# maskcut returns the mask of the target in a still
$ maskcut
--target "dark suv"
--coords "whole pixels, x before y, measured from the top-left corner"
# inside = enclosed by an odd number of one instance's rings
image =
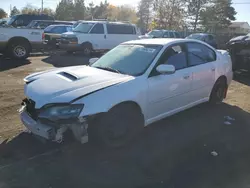
[[[40,29],[44,29],[48,27],[48,26],[55,25],[73,25],[77,22],[71,21],[67,21],[51,20],[34,20],[32,21],[31,21],[29,25],[26,27],[29,28]]]
[[[11,17],[10,20],[5,24],[10,25],[14,27],[24,27],[28,25],[31,21],[36,20],[54,20],[54,18],[50,16],[42,14],[41,15],[27,14],[19,14],[21,15],[16,15]]]
[[[192,34],[185,38],[190,39],[194,39],[198,40],[203,41],[212,46],[215,48],[217,48],[217,43],[214,35],[205,33],[194,33],[196,34]]]

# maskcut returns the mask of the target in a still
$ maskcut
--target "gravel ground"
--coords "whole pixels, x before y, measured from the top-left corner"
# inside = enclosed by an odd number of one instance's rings
[[[189,188],[236,188],[250,188],[250,114],[250,103],[248,99],[250,92],[250,79],[243,73],[237,73],[228,93],[228,97],[222,105],[212,107],[206,104],[201,105],[151,125],[145,129],[131,145],[119,150],[101,150],[93,147],[89,144],[81,145],[70,140],[61,145],[49,143],[43,144],[26,132],[21,122],[17,111],[23,98],[23,77],[33,72],[45,70],[55,67],[60,67],[72,65],[82,65],[89,61],[80,54],[70,56],[63,54],[55,54],[51,56],[44,56],[32,57],[28,60],[23,62],[17,62],[0,58],[0,136],[0,188],[19,188],[70,187],[110,187],[136,187],[145,188],[150,187]],[[235,120],[230,120],[231,124],[225,124],[225,116],[229,116]]]

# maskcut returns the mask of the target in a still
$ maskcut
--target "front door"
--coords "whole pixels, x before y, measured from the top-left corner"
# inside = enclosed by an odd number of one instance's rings
[[[193,42],[191,43],[187,43],[187,47],[188,57],[190,69],[192,73],[192,84],[191,86],[192,94],[191,96],[193,101],[201,100],[205,98],[209,97],[211,91],[215,82],[215,74],[216,68],[214,62],[215,64],[216,58],[216,53],[210,48],[205,45],[200,43]]]
[[[162,118],[172,114],[179,110],[190,102],[188,96],[191,89],[192,76],[188,67],[187,64],[186,52],[185,52],[183,43],[178,45],[175,45],[168,48],[164,53],[157,64],[157,65],[153,70],[148,79],[149,94],[148,99],[148,105],[147,122],[148,124],[158,120]],[[161,64],[170,64],[175,66],[176,72],[170,75],[162,75],[156,72],[156,67]]]
[[[92,29],[88,35],[89,36],[89,40],[90,40],[93,46],[94,50],[103,50],[108,49],[107,46],[108,45],[107,42],[107,37],[104,30],[104,25],[101,23],[97,23]]]

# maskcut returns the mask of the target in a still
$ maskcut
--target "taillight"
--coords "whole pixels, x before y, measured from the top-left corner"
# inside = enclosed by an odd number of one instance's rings
[[[42,40],[46,39],[45,38],[45,34],[43,32],[42,34]]]

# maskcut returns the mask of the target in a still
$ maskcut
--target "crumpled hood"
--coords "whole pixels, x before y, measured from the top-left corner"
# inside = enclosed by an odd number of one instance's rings
[[[78,98],[113,85],[129,81],[135,78],[131,76],[114,73],[99,69],[86,66],[76,66],[74,67],[62,68],[53,70],[51,71],[36,73],[29,76],[24,79],[26,83],[25,88],[25,94],[28,98],[33,100],[36,104],[36,108],[40,108],[45,105],[51,103],[67,103]]]

